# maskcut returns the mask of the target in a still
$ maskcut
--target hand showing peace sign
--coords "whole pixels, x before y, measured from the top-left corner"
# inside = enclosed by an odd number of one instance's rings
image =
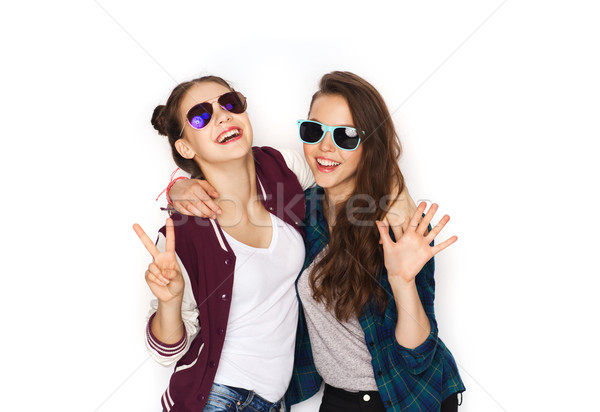
[[[439,252],[452,244],[457,240],[456,235],[433,247],[429,245],[450,219],[446,214],[430,232],[426,234],[427,228],[438,208],[438,204],[433,204],[423,218],[422,215],[426,207],[426,202],[421,202],[415,212],[407,228],[403,234],[394,232],[396,239],[396,243],[390,238],[388,225],[380,221],[376,221],[383,244],[384,260],[390,282],[395,281],[411,282],[430,259]]]
[[[133,225],[134,230],[142,242],[153,258],[153,262],[149,265],[148,269],[145,273],[145,278],[153,294],[157,297],[160,302],[165,303],[169,302],[178,297],[182,298],[184,289],[184,282],[180,267],[175,252],[175,237],[172,219],[168,218],[166,222],[166,248],[164,252],[160,252],[152,241],[138,224]]]

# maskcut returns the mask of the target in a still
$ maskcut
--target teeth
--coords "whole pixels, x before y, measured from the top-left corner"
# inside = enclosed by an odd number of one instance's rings
[[[238,129],[234,129],[220,136],[218,140],[218,143],[223,143],[228,140],[229,140],[234,137],[237,137],[240,133]]]
[[[322,159],[318,158],[317,161],[320,165],[325,166],[336,166],[340,164],[340,163],[329,160]]]

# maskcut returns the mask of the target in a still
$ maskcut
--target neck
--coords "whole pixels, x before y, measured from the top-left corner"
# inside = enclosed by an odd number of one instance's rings
[[[219,220],[224,219],[229,220],[236,217],[244,216],[255,207],[261,205],[257,193],[256,174],[253,156],[250,152],[249,155],[241,159],[219,164],[202,165],[202,171],[205,176],[207,181],[212,185],[219,194],[219,196],[216,200],[223,213],[220,215]]]
[[[336,212],[337,210],[336,206],[343,203],[348,200],[351,194],[351,190],[342,190],[328,189],[324,189],[325,193],[325,198],[323,204],[323,210],[331,230],[335,223]]]

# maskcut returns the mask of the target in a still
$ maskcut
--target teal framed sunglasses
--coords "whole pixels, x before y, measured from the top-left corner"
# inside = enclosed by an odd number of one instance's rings
[[[348,151],[352,151],[357,149],[361,141],[358,131],[354,127],[338,126],[328,126],[316,121],[308,120],[297,120],[299,135],[302,142],[308,144],[317,144],[323,139],[327,132],[331,133],[332,139],[335,145],[342,150]],[[366,134],[363,130],[362,135]]]

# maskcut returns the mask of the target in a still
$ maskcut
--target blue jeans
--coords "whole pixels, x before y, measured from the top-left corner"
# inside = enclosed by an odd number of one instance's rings
[[[243,411],[252,412],[287,412],[284,400],[273,403],[261,397],[252,391],[240,388],[236,388],[214,383],[203,412],[239,412]]]

